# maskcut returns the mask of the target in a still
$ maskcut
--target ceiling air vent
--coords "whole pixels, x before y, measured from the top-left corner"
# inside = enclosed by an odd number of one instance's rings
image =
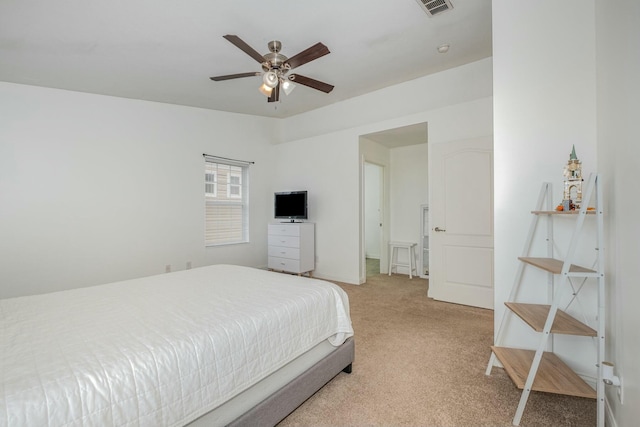
[[[427,14],[427,15],[431,17],[443,12],[444,12],[453,8],[453,6],[449,0],[416,0],[423,9]]]

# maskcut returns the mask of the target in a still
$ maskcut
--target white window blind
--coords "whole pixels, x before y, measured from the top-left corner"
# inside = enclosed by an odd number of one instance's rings
[[[249,202],[248,193],[248,171],[250,162],[246,162],[205,155],[205,244],[209,246],[249,242],[249,233],[248,226],[249,221],[248,208]]]

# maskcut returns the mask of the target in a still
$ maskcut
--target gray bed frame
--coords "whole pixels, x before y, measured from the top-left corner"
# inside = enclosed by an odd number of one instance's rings
[[[272,427],[282,420],[327,383],[341,372],[351,373],[355,354],[354,338],[350,338],[333,352],[257,405],[229,424],[229,427]]]

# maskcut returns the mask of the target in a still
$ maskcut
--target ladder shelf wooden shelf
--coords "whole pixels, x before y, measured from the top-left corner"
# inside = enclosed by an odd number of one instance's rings
[[[507,302],[504,304],[514,313],[537,332],[543,332],[544,326],[549,314],[550,305]],[[555,319],[551,327],[550,333],[573,335],[597,337],[597,331],[585,324],[577,320],[558,308]]]
[[[593,173],[588,181],[585,193],[584,204],[579,210],[566,212],[553,210],[551,184],[544,182],[539,196],[522,254],[519,258],[520,264],[509,297],[505,304],[506,308],[500,324],[485,375],[489,375],[498,360],[518,389],[523,390],[512,424],[519,426],[530,392],[534,391],[597,399],[598,427],[604,427],[604,384],[602,380],[604,351],[604,257],[601,249],[603,240],[603,211],[600,179]],[[553,334],[589,337],[597,343],[597,376],[595,389],[578,375],[549,348],[549,339]],[[575,288],[572,282],[573,277],[596,283],[597,301],[596,325],[591,326],[577,319],[559,307],[564,297],[569,297],[571,304],[583,287]],[[534,304],[517,300],[518,291],[522,284],[525,267],[533,267],[548,273],[549,304]],[[587,216],[595,217],[596,221],[596,261],[591,269],[573,263],[580,234],[584,233],[583,224]],[[518,318],[539,335],[539,343],[536,349],[511,348],[503,345],[506,325],[511,318]],[[555,216],[572,217],[575,222],[566,255],[563,260],[554,258],[554,245],[553,220]],[[533,257],[530,253],[538,221],[541,217],[547,219],[547,257]],[[593,194],[597,207],[587,208]]]
[[[552,258],[526,257],[518,257],[519,260],[554,274],[561,274],[564,263],[563,261]],[[578,273],[575,275],[582,278],[585,274],[583,273],[589,273],[597,275],[597,272],[593,270],[579,266],[571,264],[568,271],[569,274],[574,273]]]
[[[551,352],[544,352],[538,369],[538,373],[533,383],[532,390],[537,391],[596,399],[596,392],[557,356]],[[536,351],[530,350],[491,346],[492,350],[503,365],[505,370],[516,386],[520,389],[524,388]]]

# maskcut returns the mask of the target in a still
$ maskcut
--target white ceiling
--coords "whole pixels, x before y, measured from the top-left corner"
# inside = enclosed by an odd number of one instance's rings
[[[392,85],[491,56],[491,0],[452,0],[454,9],[430,18],[415,0],[327,0],[323,1],[253,0],[111,0],[1,0],[0,5],[0,80],[4,81],[271,117],[288,117]],[[210,76],[260,71],[260,64],[223,38],[225,34],[237,35],[261,54],[268,53],[267,42],[276,39],[282,42],[282,53],[290,57],[318,42],[324,43],[332,53],[294,69],[297,73],[332,84],[336,88],[328,94],[300,85],[288,96],[282,95],[279,103],[267,103],[266,97],[258,92],[260,76],[217,82],[209,80]],[[438,54],[437,47],[445,43],[452,46],[447,54]]]

